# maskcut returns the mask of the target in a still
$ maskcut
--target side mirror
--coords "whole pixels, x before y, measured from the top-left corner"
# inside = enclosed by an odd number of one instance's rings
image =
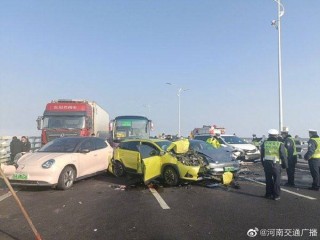
[[[38,130],[42,130],[42,118],[43,117],[39,116],[36,121],[37,123],[37,128]]]
[[[160,151],[160,154],[159,155],[161,156],[165,155],[166,152],[164,151]]]

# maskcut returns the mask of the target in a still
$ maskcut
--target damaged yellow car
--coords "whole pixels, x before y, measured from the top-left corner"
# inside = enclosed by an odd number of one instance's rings
[[[204,157],[189,149],[189,140],[185,139],[174,142],[162,139],[129,139],[121,142],[114,152],[114,157],[109,166],[109,171],[118,177],[123,176],[127,173],[132,173],[142,175],[145,183],[147,184],[152,180],[158,178],[162,179],[166,185],[173,186],[177,186],[180,180],[194,181],[203,180],[210,170],[208,163]]]

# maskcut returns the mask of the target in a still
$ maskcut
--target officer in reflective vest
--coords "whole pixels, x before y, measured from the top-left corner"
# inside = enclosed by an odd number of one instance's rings
[[[287,173],[288,180],[286,184],[285,185],[287,186],[294,187],[295,185],[294,177],[295,173],[295,168],[297,161],[297,154],[295,141],[292,137],[288,132],[288,128],[284,128],[282,132],[281,130],[281,135],[283,139],[285,148],[286,148],[287,152],[288,168],[286,169]]]
[[[308,189],[312,190],[319,191],[320,185],[320,176],[319,178],[320,172],[320,139],[318,135],[316,130],[309,130],[309,136],[310,138],[308,142],[308,150],[304,157],[305,160],[308,160],[310,170],[313,180],[312,186]]]
[[[261,145],[261,160],[264,168],[266,181],[266,192],[264,197],[269,199],[280,200],[280,194],[281,168],[287,168],[287,156],[285,148],[283,143],[278,140],[279,132],[275,129],[270,129],[268,132],[269,136],[267,140]]]
[[[211,136],[213,137],[208,138],[206,142],[210,144],[215,148],[220,148],[221,146],[220,142],[218,140],[215,136]]]

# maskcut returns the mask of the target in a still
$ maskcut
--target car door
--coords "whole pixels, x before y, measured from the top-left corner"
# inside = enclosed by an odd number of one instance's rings
[[[118,156],[120,161],[122,162],[128,172],[141,173],[141,171],[137,171],[140,169],[141,162],[140,154],[138,150],[138,145],[139,147],[140,143],[139,141],[129,141],[127,142],[122,142],[120,145],[120,151],[118,151],[119,156]]]
[[[138,147],[142,161],[143,165],[144,182],[147,183],[151,181],[153,179],[158,178],[161,174],[161,158],[159,149],[156,148],[153,144],[145,142],[142,142]]]
[[[92,138],[94,139],[97,156],[98,164],[99,164],[98,171],[106,170],[112,157],[113,151],[112,147],[105,141],[103,139],[97,138]]]
[[[83,142],[81,144],[78,150],[78,156],[79,154],[78,163],[79,167],[78,168],[77,177],[79,177],[83,176],[97,172],[100,167],[99,164],[98,151],[95,150],[95,144],[92,137],[92,139],[87,139]]]

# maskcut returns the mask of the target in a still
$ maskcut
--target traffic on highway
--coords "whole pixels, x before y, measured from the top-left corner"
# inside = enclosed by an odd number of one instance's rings
[[[271,201],[265,194],[267,187],[265,164],[261,159],[260,150],[252,144],[234,135],[221,134],[221,130],[205,127],[187,138],[175,138],[162,136],[152,139],[149,134],[150,119],[141,124],[141,118],[130,116],[125,120],[121,119],[120,124],[113,120],[111,129],[117,129],[112,138],[105,138],[94,136],[68,136],[67,134],[51,139],[38,150],[20,155],[11,162],[1,165],[0,195],[1,215],[0,239],[7,239],[197,239],[248,239],[256,237],[280,238],[317,239],[319,227],[319,198],[319,191],[312,191],[308,189],[313,181],[307,161],[299,159],[295,169],[295,186],[288,186],[288,177],[285,170],[280,171],[281,201]],[[18,206],[29,213],[22,214]],[[61,128],[54,127],[57,132]],[[301,218],[302,210],[305,217]],[[134,124],[135,119],[140,124]]]

